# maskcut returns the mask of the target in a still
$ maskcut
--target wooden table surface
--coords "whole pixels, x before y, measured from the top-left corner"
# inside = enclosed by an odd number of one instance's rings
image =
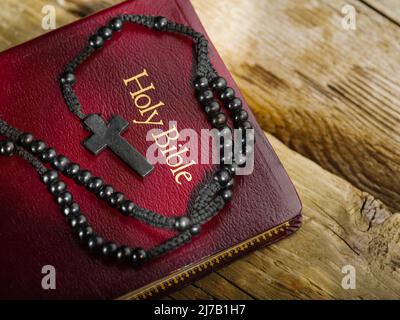
[[[400,213],[400,126],[400,0],[218,0],[191,0],[208,33],[236,80],[296,186],[304,206],[304,225],[295,235],[268,248],[257,251],[211,274],[164,299],[370,299],[400,298]],[[27,0],[3,0],[0,5],[0,51],[30,39],[46,31],[41,28],[42,8],[45,4],[53,4],[57,11],[57,27],[121,1],[115,0]],[[342,27],[342,7],[351,4],[356,10],[357,30],[347,30]],[[342,268],[347,265],[354,266],[356,273],[356,288],[347,290],[342,288]]]

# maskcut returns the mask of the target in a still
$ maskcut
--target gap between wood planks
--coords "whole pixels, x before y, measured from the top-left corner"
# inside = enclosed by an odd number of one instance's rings
[[[400,63],[397,53],[400,49],[397,39],[400,31],[397,25],[387,19],[388,14],[380,15],[365,3],[383,6],[382,2],[371,0],[362,2],[354,0],[332,2],[327,0],[313,1],[270,1],[249,2],[237,0],[235,4],[225,9],[223,1],[212,4],[212,0],[193,1],[213,41],[234,76],[263,129],[271,133],[291,148],[318,163],[326,169],[340,176],[385,202],[393,209],[400,209],[400,134],[400,78],[395,69]],[[357,31],[347,31],[341,28],[341,9],[344,4],[351,4],[357,8]],[[229,22],[223,23],[223,16],[230,16]],[[388,9],[384,12],[396,12]]]
[[[395,89],[391,90],[383,71],[380,75],[378,70],[364,68],[356,65],[346,72],[344,79],[340,71],[324,85],[324,81],[317,78],[311,81],[312,75],[299,70],[294,70],[313,90],[304,90],[304,94],[313,95],[317,92],[325,96],[326,110],[309,111],[307,106],[313,106],[320,98],[305,100],[299,111],[290,109],[282,110],[285,104],[291,105],[290,98],[282,98],[280,93],[295,91],[290,84],[262,65],[252,65],[235,60],[230,63],[229,55],[226,60],[233,74],[238,81],[264,129],[272,133],[290,147],[318,163],[332,172],[342,176],[355,185],[379,198],[394,209],[400,209],[400,195],[397,191],[400,187],[400,179],[396,179],[400,166],[396,150],[400,148],[393,136],[400,119],[396,118],[398,107],[391,102],[397,95]],[[352,0],[349,4],[357,5],[361,21],[365,15],[373,17],[379,15],[397,27],[399,26],[400,10],[395,0]],[[324,17],[318,18],[318,12],[308,4],[312,2],[303,1],[299,6],[305,9],[299,13],[294,10],[287,10],[287,15],[291,15],[300,25],[307,20],[309,28],[324,21]],[[81,0],[74,0],[65,8],[70,12],[75,12],[81,16],[120,1],[94,1],[92,6]],[[192,0],[204,22],[209,22],[207,14],[212,3],[205,1]],[[253,88],[258,88],[255,93],[262,91],[267,93],[274,89],[277,94],[275,98],[263,97],[269,105],[266,109],[258,100],[253,98]],[[327,11],[340,11],[341,5],[324,2],[318,10]],[[243,1],[236,1],[235,6],[245,11],[248,5]],[[344,119],[341,113],[348,113],[347,117],[354,117],[353,124]],[[362,137],[375,129],[376,133],[374,137]],[[224,56],[225,44],[217,42]],[[359,128],[355,130],[348,128],[356,124]],[[303,122],[304,126],[295,125],[294,122]],[[329,27],[325,27],[324,32],[330,33]],[[293,98],[301,100],[298,96],[292,94]],[[257,86],[256,82],[261,82],[263,86]],[[250,9],[256,7],[253,2]],[[214,28],[210,26],[212,35]],[[243,18],[240,14],[236,18]],[[264,36],[261,29],[260,35]],[[337,50],[333,46],[331,50]],[[260,58],[257,54],[254,58]],[[241,67],[236,65],[242,63]],[[221,15],[217,13],[217,18]],[[335,122],[330,121],[335,118]]]
[[[170,296],[171,299],[194,298],[210,299],[255,298],[323,298],[390,297],[394,297],[399,294],[399,279],[398,274],[392,290],[390,283],[380,285],[380,277],[375,277],[374,273],[376,265],[383,269],[396,270],[395,266],[399,263],[398,251],[389,252],[388,243],[392,242],[396,248],[396,230],[398,226],[398,214],[394,215],[380,202],[369,195],[354,189],[353,191],[358,193],[356,204],[350,202],[351,206],[357,207],[354,211],[356,223],[352,224],[345,219],[351,212],[346,208],[344,213],[340,214],[334,210],[330,211],[323,207],[324,203],[317,201],[312,197],[302,196],[305,207],[306,222],[304,228],[311,228],[311,234],[314,228],[309,227],[314,217],[308,217],[309,206],[322,212],[337,225],[327,227],[331,233],[329,241],[342,250],[350,250],[351,259],[362,259],[363,268],[368,270],[361,277],[361,282],[368,283],[365,288],[351,294],[346,294],[340,290],[337,280],[334,286],[330,285],[335,281],[323,279],[331,284],[324,287],[324,281],[318,285],[319,281],[308,275],[307,269],[294,276],[291,283],[282,287],[278,285],[280,277],[274,284],[278,287],[271,291],[271,281],[267,288],[255,285],[251,282],[255,273],[259,280],[271,278],[270,274],[282,272],[273,268],[263,271],[258,264],[253,262],[254,255],[269,255],[270,251],[281,251],[282,244],[265,249],[246,258],[248,265],[244,264],[242,260],[218,271],[188,287]],[[289,239],[286,242],[295,242],[301,245],[293,250],[305,255],[304,260],[309,261],[316,258],[329,260],[333,257],[323,248],[309,252],[303,249],[302,241]],[[301,176],[300,181],[294,180],[301,194],[312,187],[302,185],[305,177]],[[267,80],[280,86],[280,79],[271,74],[267,75]],[[384,287],[383,293],[378,291],[376,295],[369,292],[372,287]],[[286,155],[280,154],[292,177],[295,173],[291,171],[291,164],[285,163]],[[277,141],[270,137],[274,143],[274,147],[278,150],[285,150]],[[322,278],[341,277],[331,272],[327,272]],[[348,236],[355,231],[359,227],[364,235]],[[379,229],[392,230],[391,234],[385,233],[381,235]],[[339,205],[349,206],[345,199],[341,199]],[[342,189],[353,188],[343,181]],[[293,289],[306,292],[293,294]],[[247,271],[251,272],[251,278],[244,275]],[[327,197],[332,191],[327,188]],[[366,241],[368,245],[357,243]],[[325,267],[318,271],[324,273]],[[287,260],[281,260],[283,266]],[[386,240],[377,241],[381,237]],[[393,22],[388,16],[384,15],[389,20]],[[387,227],[393,223],[394,227]]]
[[[391,212],[378,200],[354,187],[346,181],[330,173],[311,161],[289,149],[271,135],[268,137],[296,186],[303,203],[304,223],[300,230],[290,237],[270,247],[259,250],[223,268],[170,296],[174,299],[202,298],[207,299],[281,299],[361,299],[396,298],[400,296],[400,234],[400,214]],[[353,265],[357,271],[357,288],[353,290],[346,290],[341,287],[342,269],[344,265]]]
[[[389,21],[400,27],[400,8],[398,0],[388,0],[384,1],[380,0],[358,0],[361,2],[365,5],[369,7],[377,13],[385,18]]]
[[[355,188],[345,181],[329,173],[305,158],[289,150],[273,137],[269,137],[300,193],[304,206],[304,225],[296,235],[271,247],[256,252],[220,270],[173,295],[169,298],[193,298],[200,297],[224,299],[241,297],[262,299],[271,298],[373,298],[396,297],[400,296],[399,275],[400,258],[399,245],[399,213],[393,214],[379,201]],[[96,1],[96,6],[92,7],[83,1],[76,0],[65,10],[67,18],[61,21],[65,23],[120,1]],[[341,274],[340,269],[346,262],[358,267],[358,288],[354,291],[343,290],[340,285]],[[280,78],[266,69],[268,80],[279,86]],[[14,39],[8,40],[7,47],[26,40],[21,34]],[[359,2],[376,11],[373,0]],[[389,20],[394,18],[385,13],[384,17]],[[37,33],[43,30],[32,30]],[[254,279],[258,282],[255,286]]]

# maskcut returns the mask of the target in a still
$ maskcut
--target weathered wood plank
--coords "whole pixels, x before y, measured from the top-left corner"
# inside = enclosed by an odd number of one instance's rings
[[[60,26],[78,19],[79,17],[65,10],[57,4],[56,0],[29,0],[25,1],[13,0],[6,0],[1,2],[0,19],[0,52],[6,49],[29,40],[46,32],[42,27],[42,7],[48,4],[53,5],[56,9],[56,18],[57,26]]]
[[[387,203],[390,196],[397,197],[395,186],[387,184],[398,176],[398,143],[394,118],[398,121],[398,77],[394,75],[399,59],[394,53],[398,52],[395,23],[388,26],[386,20],[360,2],[351,1],[360,12],[358,33],[340,30],[340,2],[318,1],[225,1],[195,0],[194,3],[209,32],[264,126],[293,148],[318,161],[326,168],[349,178],[360,186],[384,197]],[[254,253],[166,298],[175,299],[198,298],[210,299],[243,298],[398,298],[400,294],[400,258],[399,213],[393,214],[377,200],[291,150],[270,135],[271,141],[296,185],[304,205],[305,224],[294,236],[271,247]],[[0,13],[0,51],[44,32],[40,23],[40,7],[48,1],[30,1],[5,0]],[[74,0],[61,7],[56,4],[59,26],[117,1],[92,1]],[[341,267],[352,264],[357,270],[357,289],[345,291],[341,286]],[[386,58],[379,62],[381,51],[386,52]]]
[[[383,15],[389,19],[394,23],[400,25],[400,2],[397,0],[360,0],[363,2],[375,9],[375,10]]]
[[[192,0],[210,35],[242,89],[264,129],[272,133],[292,148],[319,163],[325,168],[344,177],[363,190],[367,191],[394,208],[400,209],[400,178],[400,140],[399,136],[400,102],[400,76],[396,71],[400,61],[398,37],[400,32],[398,27],[359,1],[337,1],[333,4],[329,1],[249,1],[240,0],[230,1]],[[48,2],[28,0],[26,5],[16,0],[7,0],[1,13],[0,50],[44,32],[41,28],[41,6]],[[65,2],[64,7],[56,6],[59,26],[76,18],[119,1],[115,0],[91,1],[74,0]],[[358,31],[346,31],[341,28],[341,7],[348,3],[353,4],[358,10]],[[389,1],[380,6],[391,9],[393,4]]]
[[[60,27],[99,10],[103,9],[123,1],[124,0],[28,0],[24,1],[16,0],[2,0],[0,7],[0,51],[7,49],[36,37],[48,31],[42,28],[42,19],[46,13],[41,11],[44,7],[49,5],[54,7],[56,11],[56,27]]]
[[[190,285],[174,293],[169,296],[168,297],[174,300],[211,300],[215,298],[195,285]]]
[[[209,34],[238,83],[264,129],[277,137],[287,145],[317,162],[327,169],[346,178],[361,189],[369,192],[394,208],[400,209],[400,97],[400,75],[397,70],[400,64],[399,44],[400,28],[361,2],[353,0],[339,1],[251,1],[239,0],[231,1],[193,0],[194,4]],[[341,25],[341,8],[346,4],[352,4],[357,10],[357,30],[344,30]]]
[[[393,214],[378,201],[371,196],[354,187],[346,181],[330,173],[311,161],[289,149],[274,137],[268,136],[273,146],[295,184],[303,203],[304,225],[293,236],[265,249],[259,250],[217,271],[221,278],[212,275],[201,280],[204,285],[195,283],[211,296],[220,298],[221,287],[226,279],[251,297],[259,299],[380,299],[385,298],[398,299],[400,295],[400,213]],[[347,265],[354,266],[356,273],[356,289],[344,290],[341,284],[344,276],[341,269]]]
[[[215,299],[226,300],[234,299],[245,300],[252,300],[253,297],[247,293],[243,291],[243,289],[239,287],[235,284],[229,280],[225,278],[222,274],[216,273],[212,273],[206,278],[201,279],[196,282],[195,285],[196,286],[209,294]]]

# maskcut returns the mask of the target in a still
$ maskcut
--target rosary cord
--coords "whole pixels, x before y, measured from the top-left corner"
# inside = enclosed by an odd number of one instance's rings
[[[17,154],[22,158],[31,164],[34,168],[39,174],[42,174],[47,170],[45,166],[37,159],[28,152],[26,151],[21,147],[17,146],[16,150],[16,154]],[[20,131],[10,126],[4,121],[0,119],[0,135],[6,136],[8,138],[12,141],[16,141],[19,137],[21,135]]]
[[[172,230],[176,229],[176,218],[172,218],[159,214],[147,209],[138,206],[132,202],[132,210],[130,210],[130,215],[152,226],[159,228],[164,228]],[[193,203],[194,212],[204,209],[211,203],[222,187],[215,181],[210,183],[206,183],[201,189]],[[35,157],[21,147],[17,146],[17,154],[27,161],[41,174],[47,171],[47,168]],[[17,143],[22,133],[22,132],[12,127],[7,123],[0,119],[0,135],[4,135],[12,141]],[[80,170],[86,172],[89,170],[83,169]]]
[[[224,208],[225,204],[225,203],[224,199],[220,196],[218,196],[204,208],[198,211],[196,216],[192,217],[191,219],[192,223],[198,224],[202,225],[211,220],[214,216],[218,214],[218,212]]]
[[[194,53],[196,61],[196,73],[197,77],[205,77],[210,81],[218,76],[218,75],[211,62],[209,56],[208,42],[204,35],[185,25],[169,21],[168,22],[165,27],[165,31],[191,37],[195,43],[195,48]],[[81,120],[85,119],[86,115],[82,110],[81,104],[72,87],[72,79],[65,79],[65,82],[62,81],[62,93],[69,110]],[[88,59],[95,51],[94,47],[88,44],[73,60],[66,65],[64,73],[70,75],[74,74],[78,66]],[[124,14],[119,17],[122,22],[131,22],[152,29],[156,29],[156,21],[157,17],[141,15],[132,15]]]
[[[0,135],[6,136],[9,140],[5,142],[12,143],[13,147],[7,152],[2,155],[12,155],[13,153],[30,163],[39,174],[42,180],[48,187],[49,192],[55,197],[56,203],[60,205],[61,211],[69,220],[70,224],[75,230],[81,241],[85,237],[91,236],[92,242],[89,242],[89,248],[97,242],[102,242],[106,251],[110,249],[111,244],[98,236],[94,236],[94,233],[86,218],[80,211],[79,205],[73,201],[73,197],[71,193],[67,191],[67,186],[65,182],[58,179],[57,173],[53,170],[48,169],[42,162],[44,157],[46,160],[45,150],[55,150],[44,145],[42,141],[34,141],[30,134],[23,133],[6,122],[0,119]],[[177,235],[150,249],[147,252],[140,248],[135,248],[136,256],[138,261],[144,256],[147,260],[176,249],[191,240],[192,237],[200,232],[200,226],[208,221],[220,211],[224,207],[225,203],[221,196],[217,195],[221,189],[221,186],[215,179],[201,187],[195,199],[192,209],[188,214],[191,218],[190,223],[193,227],[189,230],[182,230],[177,222],[185,221],[188,226],[186,215],[179,218],[169,218],[139,207],[135,205],[133,216],[150,225],[159,228],[168,228],[179,232]],[[57,170],[62,160],[59,156],[57,161],[52,163]],[[39,145],[41,146],[42,152],[37,151]],[[120,250],[128,248],[127,246],[121,246]],[[42,157],[42,161],[36,157]],[[6,141],[1,141],[1,145]],[[53,159],[57,159],[56,154]],[[65,171],[59,170],[65,174]],[[28,145],[26,141],[30,141]]]
[[[168,252],[176,249],[188,242],[192,239],[192,235],[191,235],[190,231],[185,231],[153,248],[148,251],[148,255],[150,259],[159,256]]]
[[[247,154],[251,149],[242,138],[242,143],[245,147],[242,155],[234,156],[225,151],[225,147],[221,149],[220,167],[213,174],[212,179],[208,179],[194,196],[185,216],[170,218],[140,207],[129,200],[120,192],[114,190],[111,185],[106,185],[102,179],[93,175],[89,170],[83,169],[76,163],[71,162],[67,157],[58,154],[42,140],[35,140],[31,134],[21,132],[0,119],[0,134],[5,136],[10,140],[0,141],[0,155],[10,156],[16,153],[31,164],[39,174],[42,181],[48,188],[79,240],[90,250],[101,253],[105,257],[130,262],[137,267],[147,260],[176,249],[200,233],[202,225],[218,214],[231,199],[237,167],[245,164]],[[242,102],[235,94],[234,89],[228,86],[226,80],[218,75],[209,58],[208,40],[202,34],[187,26],[170,21],[163,17],[123,14],[111,20],[108,25],[102,27],[90,37],[87,45],[65,68],[60,80],[63,95],[69,110],[81,120],[85,120],[87,115],[82,112],[80,102],[72,88],[76,80],[75,75],[76,68],[89,58],[93,52],[102,47],[105,41],[111,39],[113,33],[121,30],[124,22],[132,22],[159,31],[168,31],[193,38],[194,44],[194,51],[196,63],[194,87],[197,94],[197,99],[205,112],[211,125],[218,129],[221,142],[232,147],[233,142],[225,137],[226,132],[231,133],[225,113],[221,111],[219,102],[223,103],[225,108],[231,112],[234,125],[247,137],[247,130],[252,128],[247,112],[242,109]],[[106,241],[100,236],[96,235],[70,193],[65,182],[59,179],[58,172],[72,179],[79,185],[90,191],[126,216],[130,216],[146,223],[151,226],[175,231],[177,234],[164,242],[147,250],[125,246],[118,246],[115,242]],[[47,169],[45,163],[50,164],[54,169]],[[219,100],[214,97],[215,92]]]
[[[81,105],[74,91],[73,90],[71,85],[64,85],[62,89],[62,93],[69,110],[81,120],[82,120],[87,116],[81,110]]]
[[[215,71],[209,58],[208,47],[208,42],[204,36],[204,35],[196,31],[190,27],[182,24],[176,23],[172,21],[168,21],[165,27],[165,31],[167,31],[190,37],[194,40],[195,44],[195,52],[196,60],[197,64],[196,69],[197,76],[203,77],[207,77],[210,81],[214,78],[218,76],[217,72]],[[137,15],[132,15],[126,14],[120,16],[121,21],[125,22],[129,22],[141,25],[151,29],[157,29],[157,17],[153,16]]]
[[[176,230],[177,218],[168,217],[140,207],[128,200],[127,201],[130,205],[129,216],[130,216],[157,228],[163,228],[172,230]],[[197,216],[197,211],[201,212],[214,209],[207,207],[214,202],[212,201],[217,201],[216,196],[221,189],[217,181],[213,181],[204,185],[193,202],[194,213],[190,213],[193,217]],[[17,145],[17,154],[27,161],[42,175],[47,171],[47,168],[35,157],[21,147]],[[7,137],[12,141],[17,143],[19,139],[23,134],[18,130],[12,127],[2,120],[0,120],[0,135],[3,135]],[[83,172],[89,172],[85,169],[79,169]],[[120,209],[127,207],[125,202],[125,207],[121,205]],[[56,165],[61,163],[63,161],[57,161]],[[93,180],[100,179],[93,176]],[[117,191],[113,194],[122,194]],[[66,170],[60,171],[65,174]],[[57,166],[54,167],[58,170]],[[60,157],[59,160],[63,160]]]
[[[38,159],[21,147],[17,145],[16,150],[16,154],[20,156],[21,158],[25,160],[32,165],[32,166],[39,174],[40,175],[44,174],[47,170],[47,169]]]
[[[42,178],[42,180],[48,187],[49,192],[55,197],[56,202],[60,205],[62,213],[69,219],[69,223],[81,241],[91,236],[88,245],[90,249],[101,242],[103,245],[103,254],[107,255],[108,251],[112,250],[114,243],[105,240],[98,236],[94,236],[94,233],[85,216],[81,213],[78,204],[72,205],[73,201],[72,194],[68,193],[66,183],[58,179],[58,175],[48,175],[52,171],[47,169],[45,165],[36,157],[19,145],[14,146],[11,151],[7,155],[11,156],[13,153],[18,155],[32,165]],[[176,249],[191,240],[194,234],[191,230],[184,230],[173,237],[160,244],[155,246],[147,251],[147,252],[140,248],[132,249],[125,245],[119,247],[119,251],[120,255],[129,251],[131,256],[134,255],[134,265],[138,266],[142,260],[147,260]],[[0,134],[10,139],[6,142],[12,141],[17,143],[25,135],[18,130],[10,126],[4,121],[0,119]],[[221,209],[211,203],[208,208],[202,209],[208,212],[208,217]],[[202,224],[200,217],[203,213],[195,220]],[[153,221],[149,221],[151,225],[158,225]],[[202,191],[209,191],[206,187]],[[147,216],[146,219],[152,218]],[[215,186],[215,183],[210,184]],[[209,194],[209,192],[204,193]]]
[[[220,192],[221,188],[220,184],[216,181],[212,181],[211,183],[205,185],[200,191],[195,199],[193,203],[193,205],[189,210],[189,216],[194,217],[198,216],[200,211],[201,210],[205,209],[208,205],[214,201],[216,201],[216,196]]]
[[[13,141],[16,141],[22,133],[22,132],[12,127],[6,122],[4,120],[0,119],[0,135],[6,136],[8,138]]]

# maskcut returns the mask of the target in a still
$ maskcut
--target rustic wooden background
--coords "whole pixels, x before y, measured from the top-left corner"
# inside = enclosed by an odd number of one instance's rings
[[[195,7],[206,29],[238,83],[296,186],[304,205],[304,225],[295,235],[266,249],[259,250],[175,293],[164,299],[361,299],[400,298],[400,214],[400,159],[400,0],[250,0],[192,0]],[[41,27],[41,7],[46,4],[53,4],[57,11],[57,27],[121,1],[115,0],[27,0],[2,0],[0,6],[0,51],[30,39],[45,32]],[[357,30],[346,30],[341,27],[342,7],[347,4],[354,6],[357,12]],[[356,290],[346,290],[341,287],[342,269],[347,264],[356,268]]]

